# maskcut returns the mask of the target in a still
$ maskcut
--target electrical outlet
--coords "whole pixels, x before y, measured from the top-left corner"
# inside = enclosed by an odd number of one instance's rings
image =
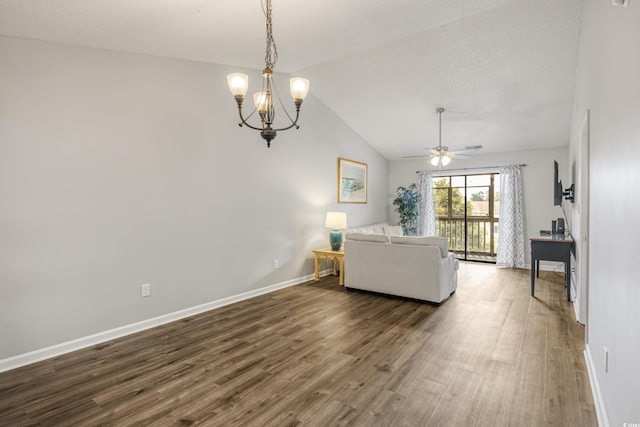
[[[150,297],[151,295],[151,284],[149,283],[145,284],[142,284],[141,287],[141,297]]]
[[[279,262],[276,258],[274,261],[273,259],[273,268],[274,270],[279,268]]]
[[[604,372],[607,373],[608,371],[608,351],[607,347],[604,347]]]

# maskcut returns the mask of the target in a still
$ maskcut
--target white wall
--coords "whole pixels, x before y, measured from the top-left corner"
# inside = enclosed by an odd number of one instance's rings
[[[624,423],[640,423],[640,287],[638,283],[638,243],[640,239],[640,199],[638,190],[640,185],[640,51],[640,2],[632,0],[628,8],[614,7],[609,1],[585,1],[584,6],[574,103],[570,157],[571,165],[579,164],[579,146],[582,124],[586,109],[590,111],[590,147],[589,290],[589,320],[587,328],[587,359],[591,366],[591,383],[596,386],[597,402],[602,425],[620,426]],[[609,364],[607,373],[604,367],[604,347],[609,349]],[[579,220],[581,214],[575,210],[574,217]]]
[[[225,84],[231,67],[0,37],[0,304],[0,360],[153,317],[312,274],[311,248],[329,245],[323,217],[328,210],[346,210],[350,226],[387,220],[388,162],[313,96],[313,88],[302,109],[301,129],[280,133],[269,150],[256,132],[238,128],[236,105]],[[365,205],[337,205],[337,157],[349,158],[369,164],[369,203]],[[140,284],[152,284],[152,297],[140,299]],[[250,91],[259,85],[259,71],[250,71]],[[283,97],[289,100],[286,76],[280,76]],[[274,258],[280,261],[280,269],[273,270]]]
[[[456,173],[465,174],[460,168],[472,168],[518,164],[527,164],[523,169],[525,220],[526,227],[525,238],[525,262],[530,265],[530,246],[528,237],[539,234],[541,229],[551,230],[551,220],[564,216],[561,208],[553,205],[553,161],[557,160],[560,165],[560,176],[564,185],[568,187],[569,171],[566,166],[568,162],[568,146],[560,148],[485,154],[480,152],[472,153],[473,158],[465,160],[453,160],[447,168],[442,168],[441,171],[452,170]],[[389,201],[390,207],[389,218],[394,222],[399,221],[392,202],[396,195],[396,189],[400,186],[405,186],[417,181],[416,171],[434,168],[424,159],[413,159],[390,162],[390,170]],[[478,173],[478,171],[469,171],[466,173]],[[569,216],[569,208],[565,207]]]

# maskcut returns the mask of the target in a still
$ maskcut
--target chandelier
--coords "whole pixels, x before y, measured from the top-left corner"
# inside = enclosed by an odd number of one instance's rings
[[[271,146],[271,141],[276,137],[277,132],[299,127],[297,123],[301,105],[309,90],[309,80],[302,78],[290,78],[290,91],[296,110],[294,119],[289,115],[278,94],[273,77],[273,70],[278,58],[277,48],[272,33],[272,11],[271,0],[263,0],[262,6],[266,19],[266,34],[265,67],[262,73],[262,90],[253,95],[255,108],[246,118],[243,116],[242,105],[248,89],[248,75],[241,73],[232,73],[227,76],[227,81],[229,88],[237,103],[240,119],[239,127],[244,125],[251,129],[258,130],[267,143],[267,147]],[[274,97],[278,99],[281,107],[291,123],[287,126],[276,129],[272,127],[275,116]],[[246,121],[257,111],[260,118],[260,126],[252,126]]]

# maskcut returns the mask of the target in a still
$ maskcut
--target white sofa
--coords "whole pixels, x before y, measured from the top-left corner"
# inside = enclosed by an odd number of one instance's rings
[[[350,289],[357,289],[411,298],[436,303],[440,303],[451,295],[457,288],[457,272],[459,264],[453,253],[448,252],[447,240],[442,237],[420,237],[392,235],[380,233],[356,232],[349,229],[345,235],[344,251],[345,265],[345,288]]]

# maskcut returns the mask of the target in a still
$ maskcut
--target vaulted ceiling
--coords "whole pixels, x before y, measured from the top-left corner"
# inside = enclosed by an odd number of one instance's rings
[[[564,146],[569,142],[573,89],[580,29],[582,0],[273,0],[273,29],[280,56],[275,70],[311,79],[311,92],[389,160],[426,153],[424,148],[438,145],[437,106],[447,108],[443,116],[443,144],[453,149],[482,144],[484,153]],[[261,0],[4,0],[0,4],[0,34],[60,43],[234,65],[257,69],[263,68],[265,29]]]

